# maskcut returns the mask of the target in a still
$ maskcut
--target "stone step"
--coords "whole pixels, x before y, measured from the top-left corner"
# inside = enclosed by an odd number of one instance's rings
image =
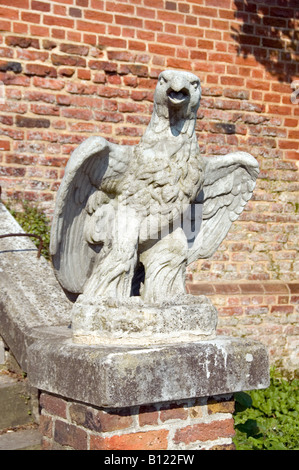
[[[0,436],[0,450],[41,450],[41,436],[37,428],[33,428],[29,429],[19,429],[13,431],[9,431],[1,435]]]
[[[0,430],[5,430],[5,429],[27,424],[33,422],[33,418],[31,406],[31,396],[27,385],[27,381],[13,376],[4,371],[0,371]]]

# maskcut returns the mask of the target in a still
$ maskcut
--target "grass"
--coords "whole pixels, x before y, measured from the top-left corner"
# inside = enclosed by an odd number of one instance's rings
[[[279,372],[272,368],[270,386],[264,390],[255,390],[248,392],[235,393],[236,406],[236,410],[234,415],[236,434],[234,441],[237,450],[299,450],[299,379],[294,379],[289,381],[280,376]]]

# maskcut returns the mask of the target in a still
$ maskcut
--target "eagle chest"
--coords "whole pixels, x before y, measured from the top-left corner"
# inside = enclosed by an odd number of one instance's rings
[[[149,214],[159,213],[162,215],[171,210],[169,203],[174,203],[187,204],[196,196],[200,179],[201,171],[201,165],[200,158],[190,139],[185,138],[174,150],[173,146],[168,146],[166,141],[162,148],[137,148],[136,168],[134,168],[135,177],[134,184],[127,188],[126,203],[136,207],[140,206]]]

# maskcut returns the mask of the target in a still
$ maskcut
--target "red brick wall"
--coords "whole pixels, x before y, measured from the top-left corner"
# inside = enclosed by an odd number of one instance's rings
[[[217,0],[133,0],[125,1],[91,0],[0,0],[0,182],[3,200],[13,197],[38,201],[51,213],[54,197],[71,151],[89,135],[100,135],[119,143],[137,143],[150,117],[157,74],[166,68],[179,68],[193,71],[201,78],[203,95],[198,115],[197,134],[203,155],[217,155],[238,149],[248,151],[259,160],[261,171],[253,197],[239,220],[235,222],[227,238],[213,258],[192,265],[193,279],[198,281],[239,280],[278,280],[289,282],[298,279],[298,208],[299,105],[291,102],[292,83],[298,76],[298,17],[297,0],[263,0],[259,1]]]
[[[194,280],[280,280],[288,282],[298,279],[298,207],[299,105],[291,102],[292,83],[298,75],[298,11],[295,0],[238,1],[234,0],[135,0],[123,1],[93,0],[0,0],[0,182],[3,200],[16,197],[38,201],[51,213],[55,194],[71,151],[89,135],[100,135],[119,143],[137,143],[150,118],[157,75],[166,68],[178,68],[194,71],[202,81],[203,95],[198,115],[197,132],[203,155],[223,154],[238,149],[251,152],[259,161],[261,170],[254,196],[241,217],[233,226],[227,239],[212,259],[192,265]]]
[[[42,392],[40,396],[40,430],[43,437],[42,442],[43,450],[59,450],[64,449],[87,450],[225,450],[235,449],[231,439],[234,435],[234,421],[232,415],[234,411],[234,401],[229,396],[221,396],[211,399],[203,398],[193,399],[171,403],[167,402],[119,409],[102,409],[86,404],[76,402],[63,397]]]

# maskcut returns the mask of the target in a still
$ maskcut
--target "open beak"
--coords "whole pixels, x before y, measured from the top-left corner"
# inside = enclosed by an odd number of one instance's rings
[[[168,99],[172,105],[177,106],[181,105],[183,103],[189,99],[190,95],[189,90],[186,88],[185,87],[178,91],[177,91],[170,87],[167,92],[168,98]]]

